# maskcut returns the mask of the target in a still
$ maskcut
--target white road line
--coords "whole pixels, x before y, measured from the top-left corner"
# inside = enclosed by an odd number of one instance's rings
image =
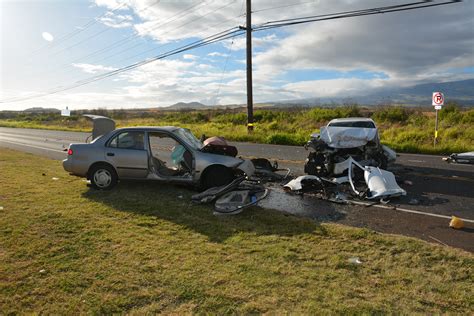
[[[447,219],[451,219],[451,216],[443,215],[432,213],[413,210],[392,206],[376,204],[374,205],[369,203],[356,201],[350,201],[351,204],[359,205],[364,206],[370,206],[385,209],[394,210],[409,213],[429,216]],[[461,218],[461,220],[466,222],[473,223],[474,223],[474,220]]]
[[[65,154],[67,153],[65,151],[53,149],[42,147],[30,145],[18,142],[13,142],[7,141],[0,139],[0,143],[3,142],[12,144],[20,146],[32,147],[33,148],[39,149],[52,151],[59,152]]]

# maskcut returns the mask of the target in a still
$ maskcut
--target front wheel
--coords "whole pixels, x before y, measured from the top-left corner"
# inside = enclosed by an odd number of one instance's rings
[[[233,181],[235,177],[232,171],[228,168],[224,166],[219,165],[217,166],[212,166],[206,169],[201,180],[201,185],[202,189],[209,189],[209,188],[222,186],[228,184]]]
[[[118,178],[115,171],[111,166],[105,165],[99,165],[92,168],[90,175],[90,179],[92,186],[98,189],[104,190],[108,190],[115,186],[118,182]]]

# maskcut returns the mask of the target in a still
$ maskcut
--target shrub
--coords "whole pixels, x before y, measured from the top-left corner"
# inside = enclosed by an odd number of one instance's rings
[[[305,138],[300,135],[296,134],[281,133],[277,133],[271,135],[267,137],[267,143],[273,144],[286,145],[303,145],[305,142]]]
[[[406,123],[412,111],[403,107],[398,106],[396,107],[387,107],[382,109],[375,112],[372,116],[374,120],[382,122],[399,123]]]

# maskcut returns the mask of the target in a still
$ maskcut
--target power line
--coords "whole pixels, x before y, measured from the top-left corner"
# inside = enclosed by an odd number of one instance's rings
[[[256,13],[266,11],[273,10],[277,9],[290,7],[307,4],[312,3],[313,3],[314,5],[315,1],[308,1],[306,2],[302,2],[290,4],[273,7],[269,7],[261,9],[256,10],[252,10],[252,13]]]
[[[186,45],[145,60],[96,76],[79,81],[69,86],[59,87],[46,93],[20,98],[13,98],[0,101],[0,103],[17,102],[45,96],[72,89],[119,74],[120,73],[134,69],[158,60],[190,50],[235,37],[244,34],[242,28],[231,28]],[[426,1],[416,2],[400,5],[382,7],[338,13],[281,20],[270,21],[253,28],[254,31],[260,31],[275,28],[299,24],[328,20],[352,17],[387,13],[426,8],[456,3],[462,1],[458,0],[453,0],[448,2],[426,4]],[[247,28],[252,26],[248,25]]]
[[[224,65],[220,78],[218,87],[216,93],[214,97],[214,103],[217,103],[217,99],[220,93],[221,88],[223,83],[224,76],[226,72],[229,59],[232,54],[232,49],[234,42],[234,40],[232,40],[228,50]],[[242,14],[245,2],[245,0],[242,0],[242,3],[241,8],[239,12],[239,17],[238,15],[239,18]]]
[[[184,26],[195,22],[200,19],[201,19],[210,14],[218,11],[230,5],[237,0],[234,0],[230,2],[207,13],[203,15],[198,18],[192,20],[179,26],[174,28],[173,30],[176,30]],[[116,63],[121,63],[150,52],[155,51],[159,48],[165,47],[173,44],[170,42],[139,53],[120,60]],[[117,53],[112,54],[100,59],[95,61],[96,63],[105,60],[112,58],[124,52],[143,44],[141,42],[139,45],[135,45],[127,48]],[[204,29],[205,31],[211,29],[215,27],[223,24],[229,21],[234,20],[240,16],[235,16],[237,17],[230,18]],[[200,32],[187,36],[190,37],[199,37],[206,32]],[[172,31],[171,29],[170,31],[160,34],[162,35],[166,34]],[[59,68],[56,70],[63,70],[63,68]],[[72,66],[68,64],[64,66]],[[59,71],[55,71],[52,73],[56,73]],[[180,12],[187,11],[184,10]]]
[[[104,48],[100,49],[85,56],[73,60],[58,67],[54,73],[64,70],[65,67],[70,67],[72,63],[77,63],[86,59],[93,56],[99,55],[104,52],[108,52],[111,49],[119,47],[140,37],[141,35],[137,33],[127,36],[127,37],[109,45]],[[144,31],[148,32],[168,24],[171,22],[184,17],[192,12],[190,10],[200,5],[205,3],[205,1],[193,5],[185,9],[180,11],[163,22],[158,25],[151,27],[145,28]],[[237,0],[233,0],[227,4],[216,9],[206,14],[207,15],[211,13],[215,12],[231,4]],[[139,46],[143,45],[143,43],[139,43],[125,49],[119,52],[119,54],[126,51]],[[94,62],[98,62],[119,55],[115,53],[100,59]],[[192,23],[202,18],[201,17],[191,21],[187,23],[174,28],[174,30],[178,29],[184,26],[184,25]],[[190,11],[183,15],[180,14],[188,11]],[[163,35],[171,32],[171,30],[163,34]],[[143,9],[138,12],[144,11],[146,9]]]
[[[401,5],[381,7],[361,10],[350,11],[339,13],[303,17],[290,19],[270,21],[259,25],[253,28],[253,31],[260,31],[275,28],[308,23],[315,22],[338,19],[371,15],[389,13],[412,10],[432,7],[457,3],[463,0],[452,0],[447,2],[435,3],[424,1],[415,2]]]
[[[141,36],[138,34],[132,34],[122,39],[103,48],[89,54],[73,61],[71,61],[72,63],[77,62],[96,55],[105,51],[108,51],[113,48],[121,46],[126,43],[130,40],[133,40]],[[180,11],[176,14],[172,16],[159,25],[152,27],[145,28],[145,31],[149,31],[167,24],[170,22],[174,21],[179,18],[174,19],[172,18],[178,17],[180,14],[190,10],[200,5],[206,3],[204,2],[200,2],[185,9]],[[186,13],[185,15],[181,16],[181,18],[187,15]],[[188,14],[191,13],[190,11]],[[157,23],[152,23],[155,24]]]
[[[0,103],[7,103],[23,101],[46,96],[73,89],[97,81],[140,67],[153,62],[159,60],[194,49],[212,44],[221,41],[239,36],[244,32],[236,27],[217,33],[201,40],[196,41],[159,55],[112,71],[78,81],[68,86],[63,86],[52,89],[46,92],[34,95],[4,100],[1,100]]]
[[[38,49],[32,52],[31,54],[34,54],[46,48],[50,47],[54,47],[59,45],[63,42],[86,30],[94,25],[103,17],[109,12],[114,12],[122,8],[122,7],[127,3],[123,2],[110,11],[107,11],[99,16],[92,19],[88,22],[82,26],[73,31],[66,34],[57,38],[57,40]]]
[[[111,30],[112,28],[108,27],[104,29],[91,35],[80,41],[76,43],[61,49],[61,50],[55,52],[50,56],[55,56],[62,52],[70,49],[88,41],[91,39],[96,37],[106,32]],[[149,5],[143,9],[140,10],[136,13],[138,14],[156,5],[161,1],[159,0]],[[108,14],[110,12],[106,12],[106,13],[96,20],[96,21],[100,21],[100,19]],[[120,22],[125,21],[127,17],[122,17]]]

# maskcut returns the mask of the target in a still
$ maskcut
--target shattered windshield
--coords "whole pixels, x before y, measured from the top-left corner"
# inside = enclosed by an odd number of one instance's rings
[[[328,126],[333,127],[346,127],[365,128],[375,128],[375,124],[373,122],[369,121],[342,121],[340,122],[334,122],[328,125]]]
[[[189,129],[182,128],[178,128],[173,132],[179,136],[179,138],[186,142],[188,145],[195,149],[201,149],[202,147],[202,142],[195,137]]]

